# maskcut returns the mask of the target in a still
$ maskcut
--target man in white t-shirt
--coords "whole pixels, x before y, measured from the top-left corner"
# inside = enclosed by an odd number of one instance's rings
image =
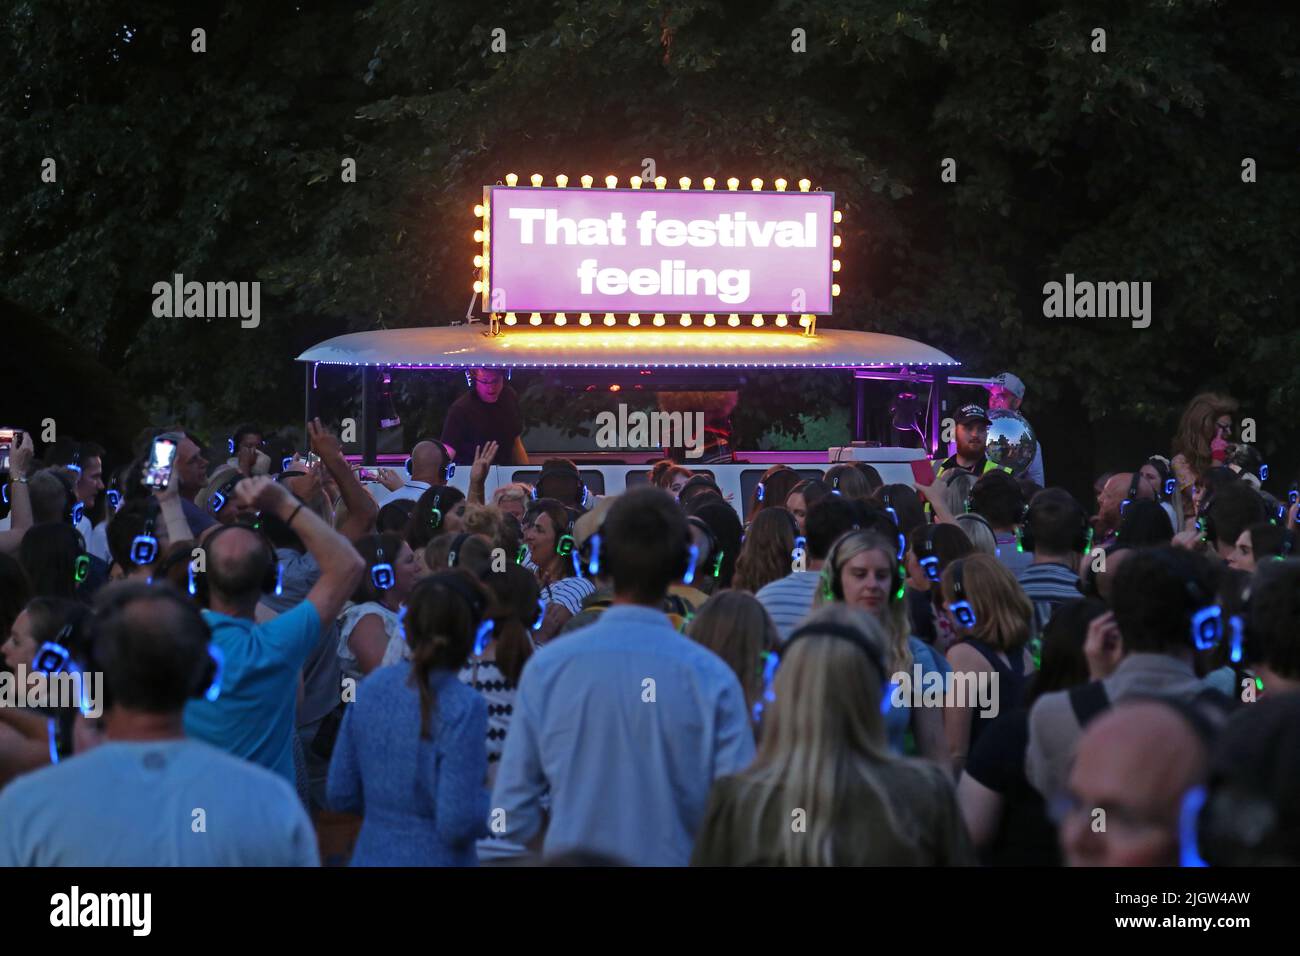
[[[210,633],[197,609],[168,587],[126,582],[106,589],[97,606],[94,660],[77,662],[85,672],[102,671],[106,687],[105,742],[51,766],[16,779],[0,795],[0,866],[316,866],[319,860],[313,827],[292,786],[272,772],[185,737],[181,715],[187,698],[204,696],[221,683],[219,664],[210,655]],[[73,738],[84,742],[95,736],[81,716]]]

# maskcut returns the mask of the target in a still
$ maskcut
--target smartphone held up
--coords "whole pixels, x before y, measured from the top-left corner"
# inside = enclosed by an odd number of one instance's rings
[[[142,484],[146,487],[158,490],[166,488],[170,482],[177,449],[177,442],[169,438],[161,437],[154,440],[142,479]]]

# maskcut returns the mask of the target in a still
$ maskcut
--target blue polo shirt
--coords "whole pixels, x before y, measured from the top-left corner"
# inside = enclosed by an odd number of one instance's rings
[[[295,778],[292,750],[297,685],[301,668],[320,638],[321,622],[314,605],[306,600],[265,624],[204,610],[202,614],[212,630],[212,641],[225,656],[220,695],[215,702],[200,698],[189,702],[184,711],[185,734],[276,772],[293,785]]]

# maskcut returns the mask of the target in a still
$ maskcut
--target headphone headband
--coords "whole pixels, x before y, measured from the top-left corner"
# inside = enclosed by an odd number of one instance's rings
[[[865,638],[857,631],[846,625],[835,623],[826,623],[820,624],[810,623],[797,628],[781,647],[778,655],[783,659],[793,644],[801,638],[812,636],[826,636],[839,638],[850,642],[863,651],[884,680],[889,679],[881,653]]]

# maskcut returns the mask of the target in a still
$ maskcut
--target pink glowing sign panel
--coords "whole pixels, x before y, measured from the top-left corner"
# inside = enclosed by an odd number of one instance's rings
[[[483,291],[485,310],[496,312],[784,313],[826,315],[832,313],[833,193],[489,187],[490,225],[490,277]]]

